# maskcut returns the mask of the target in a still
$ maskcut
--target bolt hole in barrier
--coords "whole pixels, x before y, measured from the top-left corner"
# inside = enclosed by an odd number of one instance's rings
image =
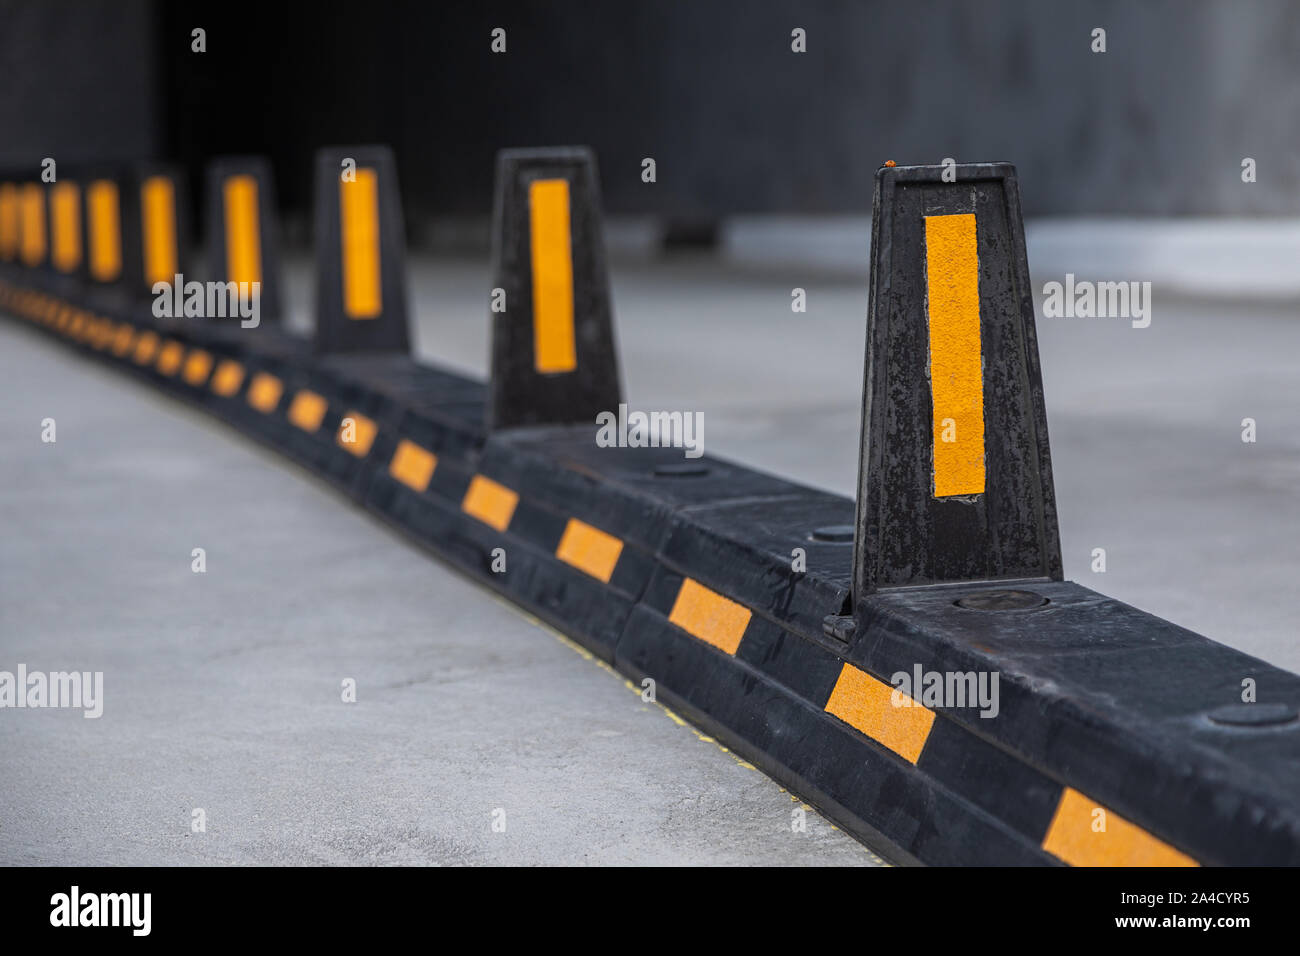
[[[826,543],[853,544],[855,534],[853,525],[829,525],[814,529],[809,536],[811,540]]]
[[[655,477],[678,478],[686,478],[705,477],[711,472],[707,465],[686,462],[680,463],[666,463],[655,465],[654,472]]]
[[[1208,716],[1211,721],[1219,725],[1250,729],[1288,725],[1300,727],[1300,723],[1297,719],[1300,715],[1294,707],[1283,703],[1238,703],[1221,707],[1209,712]]]
[[[995,590],[968,595],[957,600],[954,605],[967,609],[985,611],[1029,610],[1041,607],[1049,603],[1047,598],[1034,592],[1019,590]]]

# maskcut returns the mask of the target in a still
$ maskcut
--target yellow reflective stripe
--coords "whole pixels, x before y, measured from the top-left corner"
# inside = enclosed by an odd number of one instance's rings
[[[476,475],[472,479],[462,503],[462,511],[503,533],[507,530],[518,502],[518,493],[482,475]]]
[[[418,492],[425,492],[438,463],[436,456],[420,446],[403,438],[397,446],[389,467],[389,472],[392,477]]]
[[[21,245],[23,262],[30,267],[39,265],[44,261],[46,253],[46,230],[44,194],[41,186],[34,183],[24,184],[21,196]]]
[[[575,518],[570,518],[556,550],[556,557],[602,582],[609,582],[623,548],[623,543],[619,538],[602,531]]]
[[[573,303],[573,276],[571,252],[569,183],[565,179],[536,180],[529,186],[534,345],[534,366],[539,373],[554,374],[573,371],[576,367],[576,351]]]
[[[135,329],[127,323],[122,323],[115,332],[112,343],[112,353],[119,358],[124,357],[130,352],[133,346],[135,337]]]
[[[72,338],[81,339],[88,325],[88,321],[84,313],[71,307],[65,307],[64,313],[67,317],[66,327],[63,331]]]
[[[261,257],[258,202],[258,186],[256,178],[250,175],[236,175],[227,178],[223,185],[227,279],[237,283],[261,282]]]
[[[184,354],[184,347],[177,341],[169,340],[162,347],[157,358],[156,367],[159,372],[168,377],[174,376],[180,368]]]
[[[152,363],[156,356],[159,343],[159,337],[151,331],[146,331],[137,336],[134,355],[134,360],[137,364],[144,365]]]
[[[373,168],[357,168],[354,181],[340,181],[340,221],[342,261],[342,284],[344,312],[351,319],[373,319],[380,315],[382,308],[380,264],[380,242],[377,174]]]
[[[933,484],[935,497],[983,494],[985,487],[984,421],[976,219],[973,213],[925,217],[930,366],[933,418]]]
[[[368,417],[350,409],[342,418],[336,437],[336,443],[356,457],[364,457],[369,453],[378,430],[377,423]]]
[[[182,373],[183,380],[188,384],[195,387],[201,387],[207,379],[212,367],[212,356],[206,351],[199,349],[194,349],[190,353],[185,363]]]
[[[211,380],[210,387],[213,392],[223,397],[232,397],[237,393],[243,382],[245,375],[244,367],[238,362],[230,359],[226,359],[221,362]]]
[[[0,188],[0,258],[10,262],[18,255],[19,233],[19,195],[17,187],[12,183],[4,183]]]
[[[80,191],[75,183],[66,181],[55,184],[51,190],[52,260],[56,268],[63,272],[72,272],[80,266],[82,254]]]
[[[171,283],[178,271],[177,258],[177,236],[174,185],[169,177],[158,175],[146,178],[141,187],[144,269],[146,283],[150,285],[160,282]]]
[[[1176,867],[1199,866],[1195,860],[1072,788],[1065,787],[1052,821],[1042,843],[1044,850],[1074,866],[1133,866]]]
[[[96,321],[96,329],[93,339],[93,344],[96,349],[101,351],[107,348],[113,339],[115,331],[114,323],[106,318],[100,317]]]
[[[122,269],[119,195],[116,184],[110,180],[96,180],[87,189],[87,204],[90,270],[93,278],[102,282],[115,281],[120,275]]]
[[[272,413],[278,405],[283,391],[283,382],[277,377],[265,372],[257,372],[250,383],[247,395],[247,401],[254,408],[264,413]]]
[[[935,719],[935,713],[895,688],[848,664],[844,664],[825,710],[915,765],[921,755]]]
[[[327,401],[320,395],[304,388],[296,393],[287,413],[290,422],[304,431],[313,432],[319,429],[328,407]]]
[[[742,640],[752,615],[749,609],[707,588],[690,578],[684,578],[669,616],[671,623],[728,654],[734,655]]]

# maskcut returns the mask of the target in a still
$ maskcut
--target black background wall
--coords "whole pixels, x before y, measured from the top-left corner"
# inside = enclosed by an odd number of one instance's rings
[[[1031,0],[868,2],[840,0],[659,0],[444,3],[327,2],[311,3],[6,0],[1,5],[0,151],[7,162],[31,163],[46,155],[101,156],[168,154],[199,168],[206,157],[223,152],[265,152],[275,161],[284,204],[306,209],[311,151],[325,142],[384,141],[396,148],[407,206],[417,215],[486,213],[495,150],[502,146],[588,142],[599,152],[607,205],[612,211],[711,216],[742,212],[863,212],[869,208],[870,172],[881,162],[1006,159],[1019,164],[1030,213],[1300,214],[1300,66],[1300,4],[1277,0],[1048,4]],[[1247,155],[1257,161],[1260,181],[1243,190],[1239,169]],[[658,183],[641,182],[642,158],[656,159]],[[1091,30],[1107,29],[1107,53],[1091,52]],[[191,52],[192,28],[207,30],[207,53]],[[507,30],[507,53],[490,52],[494,27]],[[808,53],[790,51],[794,27],[806,29]]]

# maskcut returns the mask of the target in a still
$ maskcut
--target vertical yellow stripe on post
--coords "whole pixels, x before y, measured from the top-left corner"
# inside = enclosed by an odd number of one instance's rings
[[[19,231],[19,196],[17,187],[12,183],[5,183],[0,188],[0,258],[6,261],[11,261],[18,255]]]
[[[171,283],[177,273],[177,235],[174,185],[171,179],[165,176],[150,176],[143,183],[141,189],[143,236],[144,271],[147,284],[152,285],[159,282]]]
[[[532,181],[529,192],[533,302],[534,362],[536,371],[543,374],[571,373],[576,367],[576,351],[573,303],[573,276],[570,231],[570,198],[568,181],[563,178]]]
[[[382,311],[378,193],[377,173],[373,168],[357,168],[353,181],[340,180],[340,216],[343,307],[348,318],[356,320],[375,319]]]
[[[116,184],[110,180],[96,180],[87,189],[87,198],[90,270],[94,279],[103,282],[113,282],[120,276],[122,266],[121,247],[119,195]]]
[[[23,263],[30,267],[36,266],[44,261],[46,253],[46,227],[44,193],[40,184],[28,183],[23,186],[21,202],[21,249]]]
[[[261,258],[258,203],[258,189],[256,177],[248,175],[236,175],[227,178],[223,185],[223,198],[225,229],[227,280],[239,283],[261,283]]]
[[[52,261],[60,272],[71,273],[81,265],[82,245],[80,205],[80,191],[76,183],[65,181],[54,185],[51,191]]]
[[[976,221],[973,213],[925,217],[928,316],[933,423],[933,484],[935,497],[977,495],[985,492],[984,418]]]

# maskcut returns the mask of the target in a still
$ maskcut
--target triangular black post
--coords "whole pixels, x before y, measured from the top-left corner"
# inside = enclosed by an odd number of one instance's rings
[[[970,581],[1061,580],[1062,566],[1034,317],[1016,174],[1010,164],[881,167],[875,181],[871,272],[854,565],[854,591],[857,601],[880,589]]]
[[[595,159],[588,148],[503,150],[498,156],[493,224],[492,363],[488,427],[593,422],[600,411],[615,411],[623,398],[615,346]]]
[[[391,150],[384,146],[327,147],[317,152],[315,182],[315,237],[317,268],[316,349],[322,352],[409,352],[405,266],[405,238],[395,164]]]

